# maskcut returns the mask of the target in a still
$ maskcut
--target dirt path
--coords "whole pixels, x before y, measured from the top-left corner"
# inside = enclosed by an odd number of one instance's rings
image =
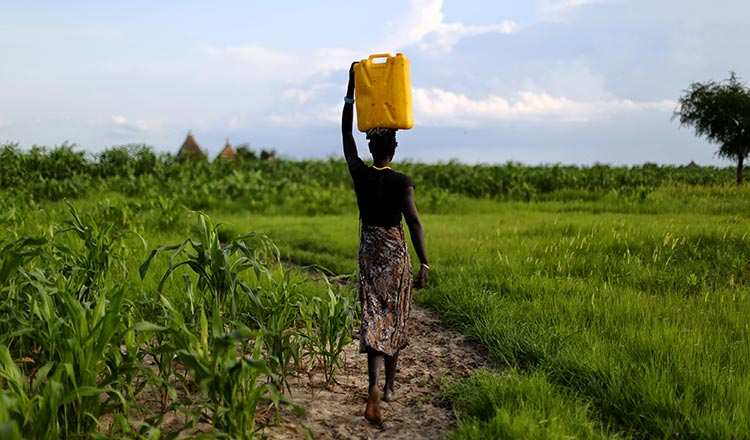
[[[344,353],[345,365],[337,377],[338,384],[331,391],[325,388],[321,374],[314,374],[309,378],[291,379],[291,399],[307,411],[307,418],[290,418],[294,424],[267,430],[267,434],[276,439],[286,440],[306,438],[300,426],[312,431],[315,439],[436,439],[449,429],[455,426],[455,418],[448,404],[440,400],[440,385],[448,381],[466,377],[476,368],[491,366],[483,350],[456,332],[442,327],[436,317],[428,310],[414,307],[410,317],[410,345],[401,352],[395,390],[405,397],[397,402],[382,404],[382,410],[386,420],[381,427],[370,425],[363,416],[366,401],[367,377],[366,356],[358,354],[358,339],[347,346]]]

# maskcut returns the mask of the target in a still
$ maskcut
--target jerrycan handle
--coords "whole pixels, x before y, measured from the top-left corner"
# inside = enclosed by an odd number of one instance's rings
[[[374,54],[369,56],[368,60],[372,62],[374,60],[372,59],[386,58],[386,59],[390,57],[391,55],[388,53],[384,53],[386,54]]]

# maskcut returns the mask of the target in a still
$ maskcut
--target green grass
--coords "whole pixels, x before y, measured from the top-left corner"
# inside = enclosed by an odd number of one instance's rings
[[[446,324],[457,328],[486,347],[498,366],[495,373],[482,372],[445,390],[445,397],[455,406],[461,422],[451,438],[745,438],[750,430],[750,331],[745,319],[750,306],[750,199],[745,188],[667,184],[655,189],[631,187],[625,192],[604,188],[590,193],[573,185],[559,192],[535,190],[509,198],[531,202],[467,199],[442,187],[428,188],[417,192],[432,270],[430,287],[415,294],[418,301],[436,310]],[[148,180],[129,179],[131,197],[113,191],[72,202],[82,216],[75,231],[59,233],[72,218],[66,203],[0,196],[2,244],[11,248],[0,260],[10,268],[7,285],[0,286],[8,329],[33,317],[35,302],[77,297],[86,313],[112,303],[88,301],[123,292],[123,319],[114,323],[113,348],[127,343],[142,358],[141,343],[155,343],[142,350],[165,350],[180,341],[183,363],[192,357],[215,367],[225,355],[252,382],[263,366],[229,358],[235,350],[205,344],[246,344],[247,329],[232,322],[212,322],[225,311],[191,309],[191,295],[199,293],[200,283],[190,270],[177,271],[165,281],[160,297],[157,286],[170,267],[169,256],[155,257],[143,282],[136,270],[158,244],[175,245],[205,234],[185,206],[206,208],[216,225],[209,246],[215,254],[235,237],[253,231],[266,233],[279,247],[282,258],[303,265],[318,265],[337,275],[356,272],[358,227],[353,194],[344,185],[314,187],[299,183],[300,178],[266,179],[234,171],[225,178],[187,188],[169,180],[183,192],[161,194],[155,188],[138,195],[139,188],[149,188]],[[241,302],[244,315],[276,307],[285,312],[266,316],[251,329],[277,358],[267,365],[283,370],[287,364],[285,325],[276,318],[291,310],[288,298],[318,307],[288,318],[302,330],[333,317],[344,322],[349,315],[325,306],[329,290],[296,274],[266,286],[260,302]],[[223,384],[221,392],[210,394],[208,404],[247,415],[220,369],[210,368],[205,383]],[[0,406],[0,429],[29,431],[37,422],[32,404],[22,420],[19,405],[6,398]],[[334,353],[345,334],[322,334],[316,347],[297,347],[327,355],[331,372],[335,371]],[[110,408],[137,392],[125,380],[110,385]],[[34,353],[35,344],[8,334],[1,335],[16,360],[22,358],[22,342]],[[28,387],[32,384],[7,364],[3,393],[10,395],[8,376]],[[193,260],[220,273],[227,266],[184,253],[179,260]],[[489,183],[462,173],[459,179],[481,194]],[[232,419],[213,423],[228,430],[253,430],[251,420],[232,428]],[[529,173],[543,189],[547,173],[563,172],[553,169]],[[60,427],[60,433],[91,431],[90,417],[83,417],[81,431]],[[118,350],[105,350],[123,372],[138,365],[119,365]],[[333,182],[340,177],[339,163],[326,164]],[[141,324],[144,333],[134,339],[132,325],[150,321],[157,327]],[[245,270],[242,275],[252,290],[258,280]],[[165,393],[174,393],[174,384],[161,384]],[[176,324],[178,313],[186,316],[185,327]],[[122,432],[128,431],[127,420],[118,417]],[[145,248],[136,234],[118,235],[127,230],[144,236]],[[51,388],[49,394],[30,398],[55,400]],[[100,395],[93,383],[84,392]],[[89,405],[89,396],[79,395],[80,404]],[[63,184],[55,193],[72,195]],[[194,177],[184,169],[179,169],[180,178]],[[222,276],[240,272],[229,266]],[[40,237],[40,241],[23,241],[23,237]],[[64,313],[55,322],[71,321]],[[34,307],[22,311],[23,300]],[[466,168],[463,172],[492,171]],[[102,409],[92,404],[91,414]],[[45,414],[52,420],[58,411]]]
[[[745,189],[667,187],[639,201],[615,197],[588,202],[499,203],[471,201],[451,214],[423,216],[432,271],[432,285],[416,297],[437,311],[448,325],[457,327],[489,350],[501,370],[509,366],[518,385],[503,384],[503,377],[472,378],[480,400],[501,386],[503,392],[488,400],[498,413],[489,418],[453,397],[462,419],[459,438],[540,438],[617,436],[641,438],[744,438],[750,430],[750,332],[745,319],[750,306],[750,226]],[[316,262],[316,255],[334,270],[348,272],[356,268],[356,213],[346,215],[308,218],[296,217],[254,217],[253,224],[281,242],[290,257],[306,264]],[[548,415],[560,421],[545,427],[539,419]],[[550,411],[547,393],[554,393],[557,408]],[[518,399],[528,402],[518,409]]]
[[[555,386],[540,371],[525,375],[514,370],[509,377],[499,376],[488,371],[476,371],[472,377],[453,386],[445,394],[445,398],[449,399],[460,412],[472,416],[461,419],[457,430],[448,434],[447,439],[553,439],[568,438],[586,439],[616,437],[604,432],[601,425],[590,418],[591,410],[587,404]]]

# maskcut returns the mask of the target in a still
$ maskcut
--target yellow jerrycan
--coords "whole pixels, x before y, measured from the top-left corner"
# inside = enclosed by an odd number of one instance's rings
[[[368,59],[362,60],[354,66],[355,72],[355,90],[358,130],[363,133],[372,128],[409,129],[413,127],[412,97],[411,89],[409,59],[401,53],[397,53],[394,57],[389,54],[380,54],[370,55]]]

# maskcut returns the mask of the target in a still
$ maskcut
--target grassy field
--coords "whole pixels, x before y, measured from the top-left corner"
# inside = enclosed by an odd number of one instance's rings
[[[418,294],[418,300],[437,311],[447,325],[455,326],[486,347],[497,362],[499,371],[510,369],[511,379],[484,371],[445,394],[460,409],[462,423],[454,438],[588,438],[611,437],[658,438],[743,438],[750,432],[750,332],[745,318],[750,307],[750,200],[745,189],[665,187],[636,202],[614,198],[590,202],[498,203],[467,200],[451,214],[423,216],[432,267],[432,286]],[[297,217],[250,217],[251,225],[275,238],[292,259],[304,264],[318,262],[341,274],[356,270],[357,214],[337,216]]]
[[[285,382],[299,366],[314,362],[325,365],[329,381],[336,375],[337,350],[348,341],[355,316],[354,291],[313,280],[282,262],[323,267],[329,274],[346,275],[356,272],[358,220],[353,193],[342,161],[191,165],[158,158],[144,148],[113,150],[92,163],[69,148],[25,154],[12,147],[3,148],[0,205],[0,438],[160,438],[208,425],[212,437],[250,438],[263,434],[255,416],[258,406],[283,406]],[[455,327],[485,347],[496,363],[494,371],[479,371],[467,381],[447,385],[443,397],[456,408],[461,423],[449,438],[747,438],[750,431],[750,332],[746,317],[750,304],[750,196],[748,189],[714,183],[731,174],[725,169],[570,167],[473,166],[404,164],[415,177],[432,270],[430,286],[416,294],[418,302],[438,312],[446,326]],[[185,413],[185,425],[167,433],[161,426],[164,411]],[[158,396],[159,407],[144,404],[144,395]],[[112,421],[105,428],[97,422],[102,416]]]

